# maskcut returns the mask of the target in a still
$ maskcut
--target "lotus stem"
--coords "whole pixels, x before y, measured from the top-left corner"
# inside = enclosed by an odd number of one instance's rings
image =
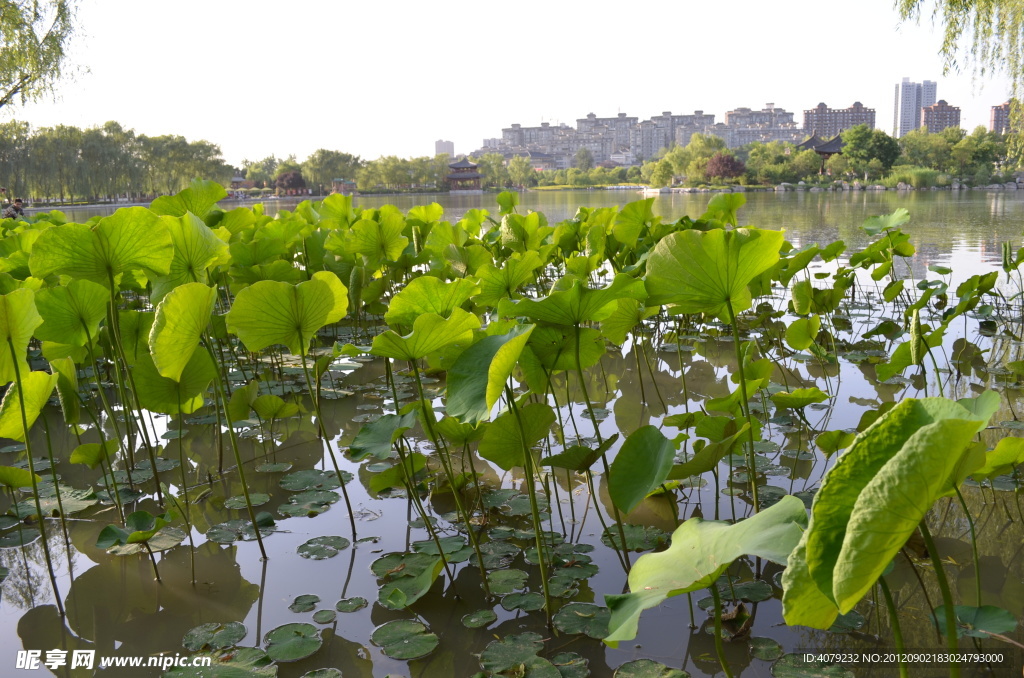
[[[726,678],[732,678],[732,674],[725,656],[721,633],[722,629],[722,604],[720,594],[717,586],[717,582],[713,582],[710,588],[714,602],[714,641],[717,655]]]
[[[726,298],[726,305],[729,315],[732,331],[737,362],[737,368],[739,376],[739,384],[741,396],[741,410],[747,420],[749,426],[748,431],[749,446],[747,451],[753,507],[755,513],[760,512],[757,484],[757,476],[754,443],[753,423],[749,408],[744,365],[740,344],[739,333],[736,318],[731,299]]]
[[[936,548],[925,521],[921,521],[920,528],[923,538],[935,571],[943,601],[946,632],[946,641],[949,652],[955,655],[959,647],[954,603],[949,585],[942,562],[938,555]],[[960,664],[957,660],[949,663],[950,678],[961,678]]]
[[[883,595],[888,613],[895,646],[899,657],[899,664],[900,678],[909,678],[908,668],[906,663],[903,658],[904,643],[898,616],[898,612],[895,606],[893,598],[884,577],[879,577],[879,582]]]

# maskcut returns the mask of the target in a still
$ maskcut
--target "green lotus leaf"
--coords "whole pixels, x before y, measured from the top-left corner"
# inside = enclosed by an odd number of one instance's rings
[[[792,348],[796,350],[805,350],[813,344],[819,332],[821,323],[819,315],[811,315],[810,317],[797,319],[786,329],[785,338],[787,344]]]
[[[25,358],[27,348],[34,332],[43,321],[37,310],[33,291],[28,289],[18,289],[0,297],[0,342],[7,345],[0,353],[0,386],[15,381],[15,368],[23,376],[28,374],[30,369]],[[11,349],[11,344],[18,363],[15,364]]]
[[[775,405],[780,408],[800,409],[809,405],[827,400],[829,396],[816,387],[795,389],[791,392],[780,392],[772,394],[770,398]]]
[[[256,541],[256,531],[249,519],[236,519],[211,526],[206,534],[208,540],[218,543],[231,543],[235,541]],[[269,536],[277,529],[272,515],[266,512],[261,512],[256,517],[261,537]]]
[[[224,508],[235,510],[241,510],[246,509],[250,502],[252,506],[260,506],[269,502],[270,498],[270,494],[255,492],[249,492],[249,503],[246,502],[246,498],[244,494],[231,496],[224,500],[223,504]]]
[[[984,448],[972,444],[973,436],[984,427],[998,406],[999,396],[989,391],[973,400],[953,401],[941,398],[909,399],[900,402],[861,433],[831,469],[814,498],[809,529],[804,534],[784,574],[783,614],[789,624],[828,628],[837,615],[851,610],[907,541],[936,499],[948,492],[984,463]]]
[[[954,612],[956,619],[957,637],[989,638],[993,634],[1005,635],[1013,633],[1017,625],[1017,619],[1010,611],[996,606],[987,605],[979,607],[967,606],[954,606]],[[946,626],[946,606],[936,607],[933,614],[938,629],[945,634]]]
[[[374,421],[363,425],[360,429],[350,446],[350,456],[353,461],[360,461],[371,456],[377,459],[386,459],[392,454],[394,442],[406,431],[416,424],[416,412],[410,412],[403,415],[387,414]]]
[[[353,223],[344,246],[347,252],[365,257],[368,267],[375,270],[381,267],[384,263],[397,261],[410,241],[402,234],[405,228],[404,216],[397,210],[389,211],[381,210],[379,222],[366,219],[361,219]]]
[[[397,294],[393,297],[388,306],[388,310],[384,317],[386,323],[391,326],[411,327],[418,316],[428,313],[433,313],[447,318],[454,309],[461,307],[468,299],[478,292],[477,284],[463,278],[452,282],[446,282],[436,277],[428,275],[413,279]]]
[[[640,551],[653,550],[659,548],[669,541],[670,534],[656,527],[626,524],[622,525],[626,541],[625,548],[634,551]],[[615,526],[610,526],[602,533],[601,542],[611,548],[622,549],[620,536]]]
[[[504,261],[500,267],[496,267],[488,262],[479,267],[476,272],[479,282],[479,292],[473,300],[480,305],[495,307],[502,299],[515,299],[518,295],[518,291],[524,286],[534,281],[537,269],[541,267],[544,263],[536,252],[528,251],[522,254],[516,254]]]
[[[27,371],[22,373],[22,389],[15,383],[10,385],[0,404],[0,438],[7,438],[19,441],[25,441],[26,429],[31,429],[53,391],[59,376],[40,371]],[[24,413],[20,400],[24,399]]]
[[[727,302],[731,303],[733,312],[737,314],[751,307],[752,297],[747,285],[777,262],[784,237],[783,232],[756,229],[712,230],[705,232],[689,229],[666,236],[656,245],[647,262],[647,288],[652,304],[675,304],[682,313],[706,313],[728,320]]]
[[[637,239],[645,226],[653,223],[656,218],[653,213],[652,208],[654,201],[654,197],[628,203],[616,216],[612,228],[612,234],[618,242],[629,247],[634,247]]]
[[[133,372],[133,379],[138,392],[138,397],[144,408],[154,411],[168,414],[191,413],[203,406],[205,394],[213,379],[217,378],[217,369],[207,351],[199,351],[193,353],[181,372],[179,380],[168,378],[160,375],[150,356],[146,354],[138,360]]]
[[[803,654],[786,654],[772,665],[771,672],[775,678],[855,678],[856,674],[842,665],[815,660],[807,661]]]
[[[46,229],[35,242],[30,263],[33,276],[40,278],[56,273],[93,281],[109,289],[118,284],[122,275],[133,270],[144,270],[150,277],[168,274],[173,256],[173,243],[165,225],[158,216],[148,209],[140,207],[120,208],[110,216],[100,219],[94,228],[84,224],[66,224]]]
[[[379,356],[408,361],[417,360],[453,344],[468,344],[472,342],[473,336],[472,330],[480,327],[480,321],[477,316],[456,307],[447,319],[432,313],[422,315],[416,318],[413,324],[413,331],[408,335],[402,336],[390,330],[376,336],[372,343],[371,354]]]
[[[110,456],[115,454],[118,449],[119,445],[117,440],[108,440],[104,443],[84,443],[76,447],[72,452],[69,458],[70,463],[80,463],[88,465],[90,469],[95,467],[105,460],[109,461]]]
[[[5,486],[12,490],[16,490],[20,488],[33,487],[33,475],[29,470],[20,468],[5,466],[0,466],[0,484]],[[34,478],[36,484],[42,482],[42,478],[36,474]]]
[[[500,569],[489,572],[487,575],[488,584],[492,593],[496,595],[504,595],[525,587],[528,577],[527,573],[518,569]]]
[[[480,655],[480,662],[481,668],[493,674],[499,674],[512,670],[521,671],[524,667],[528,668],[532,660],[539,659],[538,654],[544,647],[542,636],[532,632],[511,635],[489,643]],[[556,678],[559,674],[556,669],[553,674],[539,674],[543,676],[551,675]]]
[[[339,612],[346,613],[350,613],[366,607],[369,603],[365,598],[359,597],[340,599],[334,608]]]
[[[172,290],[181,285],[191,283],[208,284],[207,268],[219,260],[226,259],[228,252],[228,245],[214,234],[199,217],[192,213],[188,213],[178,218],[167,217],[162,220],[170,235],[175,248],[168,275],[153,278],[151,300],[156,305]]]
[[[304,516],[313,517],[329,510],[330,506],[340,500],[339,494],[326,490],[306,490],[290,496],[287,504],[280,505],[277,510],[281,515],[299,517]]]
[[[208,180],[194,179],[187,188],[172,196],[160,196],[151,203],[150,209],[156,214],[180,217],[190,213],[197,216],[201,219],[206,217],[219,201],[227,197],[227,192],[220,184]]]
[[[565,633],[574,634],[583,634],[596,639],[603,639],[608,633],[608,622],[611,614],[607,608],[588,603],[573,602],[561,608],[554,616],[552,620],[555,628]]]
[[[77,425],[80,421],[81,404],[78,389],[77,369],[73,360],[69,357],[55,358],[50,360],[51,371],[58,376],[56,387],[65,421],[68,425]]]
[[[268,420],[272,420],[291,417],[299,413],[299,406],[293,402],[286,402],[279,396],[271,394],[265,394],[255,398],[250,404],[252,409],[261,419]]]
[[[313,538],[305,542],[298,547],[297,553],[304,558],[316,560],[321,560],[334,557],[341,551],[349,547],[351,543],[348,539],[338,536],[322,536]]]
[[[534,325],[518,325],[506,334],[485,337],[463,351],[448,370],[446,412],[464,423],[475,425],[489,418],[491,412],[500,397],[525,345],[534,329]]]
[[[341,486],[336,473],[314,469],[306,469],[291,473],[281,478],[278,485],[284,489],[292,491],[317,490],[333,490]],[[342,471],[342,477],[346,483],[351,479],[352,475]]]
[[[524,442],[526,449],[531,448],[547,436],[555,419],[555,414],[549,405],[542,403],[531,403],[520,409],[519,415],[526,438],[522,435],[514,412],[508,411],[501,415],[491,423],[480,442],[478,448],[480,456],[496,464],[506,472],[517,466],[523,467],[526,462],[524,455]]]
[[[989,451],[986,455],[985,464],[980,468],[973,472],[972,476],[976,479],[992,479],[1000,475],[1013,473],[1013,469],[1024,462],[1024,438],[1012,437],[1006,437],[1000,439],[993,450]]]
[[[195,282],[178,286],[163,298],[157,308],[149,339],[153,363],[161,376],[177,381],[192,357],[209,322],[217,296],[216,288]]]
[[[149,339],[155,319],[155,313],[151,311],[147,312],[131,311],[120,311],[118,315],[121,344],[124,351],[125,362],[131,367],[135,365],[141,357],[150,355]]]
[[[672,535],[671,545],[666,551],[643,555],[634,563],[628,578],[631,593],[623,595],[606,595],[605,600],[611,612],[610,633],[604,641],[615,648],[619,641],[635,638],[640,612],[657,605],[667,598],[704,588],[714,583],[736,558],[748,554],[783,563],[799,541],[807,519],[803,503],[797,497],[787,496],[774,505],[735,524],[693,518],[684,522]]]
[[[246,627],[240,622],[219,623],[215,622],[200,625],[189,630],[185,635],[181,643],[187,650],[195,652],[206,650],[215,650],[233,647],[244,638],[247,633]]]
[[[73,280],[66,286],[43,289],[36,293],[36,306],[43,321],[35,331],[35,336],[41,340],[52,341],[75,346],[85,346],[90,338],[94,339],[98,336],[99,324],[106,316],[107,308],[110,301],[110,294],[102,285],[86,280]]]
[[[289,606],[289,610],[295,613],[301,613],[313,611],[316,607],[316,604],[320,602],[320,597],[313,594],[304,594],[297,596]]]
[[[227,329],[238,336],[249,351],[258,351],[275,344],[284,344],[294,355],[305,354],[313,337],[319,329],[344,317],[348,304],[347,290],[334,273],[319,270],[310,280],[293,286],[287,283],[271,281],[258,282],[240,291],[237,295],[231,310],[226,314]]]
[[[634,660],[617,668],[611,678],[690,678],[690,674],[680,670],[671,668],[652,660]]]
[[[242,647],[219,650],[193,655],[193,658],[211,657],[212,662],[210,666],[199,666],[175,667],[163,674],[163,678],[275,678],[278,674],[278,667],[265,652],[257,648]]]
[[[310,656],[318,651],[323,643],[319,630],[311,624],[305,623],[289,623],[278,627],[270,631],[265,635],[263,640],[268,657],[277,662],[295,662]]]
[[[426,626],[417,621],[400,619],[388,622],[378,627],[371,633],[370,640],[376,645],[382,648],[384,654],[393,659],[402,660],[410,660],[419,658],[431,653],[439,644],[439,638],[434,634],[429,632]]]
[[[657,427],[648,425],[640,428],[627,437],[612,463],[609,475],[607,479],[609,494],[615,506],[624,513],[630,513],[651,492],[665,482],[672,467],[676,449],[675,445],[660,432]]]
[[[534,611],[543,609],[545,603],[543,594],[536,592],[519,592],[505,595],[501,600],[501,606],[508,611],[522,610],[527,611]]]
[[[625,274],[618,274],[607,287],[599,289],[589,289],[578,279],[572,281],[568,289],[553,292],[540,301],[524,300],[507,305],[511,310],[510,314],[561,325],[573,326],[588,322],[601,321],[611,316],[617,308],[617,300],[625,298],[643,300],[648,296],[643,282]]]

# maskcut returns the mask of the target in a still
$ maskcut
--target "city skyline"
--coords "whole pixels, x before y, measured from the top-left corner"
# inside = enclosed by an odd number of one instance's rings
[[[842,109],[857,101],[877,110],[876,127],[891,133],[893,82],[935,80],[942,98],[961,109],[964,129],[989,124],[991,107],[1009,99],[1010,87],[1005,75],[974,81],[969,73],[942,75],[941,32],[927,21],[900,24],[890,0],[867,0],[856,8],[794,0],[784,13],[766,5],[749,5],[725,27],[715,8],[651,0],[640,14],[622,14],[646,29],[633,49],[616,40],[597,50],[567,50],[582,37],[615,33],[621,24],[605,13],[579,11],[577,7],[523,0],[510,12],[452,0],[435,7],[401,0],[388,7],[306,0],[282,12],[278,4],[255,0],[241,13],[234,4],[182,0],[173,6],[117,0],[83,0],[79,14],[81,34],[71,49],[73,60],[90,71],[58,86],[59,100],[3,108],[4,120],[15,118],[39,127],[66,124],[87,128],[112,120],[146,135],[175,134],[219,144],[228,163],[294,154],[300,161],[320,147],[372,158],[388,155],[411,157],[430,155],[437,139],[453,141],[457,153],[470,152],[511,124],[572,123],[588,111],[607,118],[623,112],[645,119],[664,111],[707,111],[723,121],[725,112],[770,102],[798,114],[823,102]],[[842,25],[826,39],[803,33],[809,15],[817,26]],[[223,30],[223,39],[184,39],[199,32],[213,35]],[[685,35],[687,48],[680,51],[673,30]],[[430,50],[422,50],[424,35],[432,36]]]

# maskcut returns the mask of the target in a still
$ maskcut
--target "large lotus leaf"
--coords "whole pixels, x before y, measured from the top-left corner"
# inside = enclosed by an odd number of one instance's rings
[[[43,321],[37,310],[32,289],[18,289],[0,297],[0,343],[5,344],[0,351],[0,386],[15,381],[15,366],[22,375],[28,374],[29,368],[25,356],[28,344],[35,330]],[[11,352],[11,344],[16,355],[17,364]]]
[[[345,245],[347,252],[364,256],[369,267],[373,269],[379,268],[387,261],[396,261],[409,243],[409,239],[402,234],[405,227],[404,218],[401,213],[381,210],[379,222],[366,219],[361,219],[352,225]]]
[[[539,301],[523,300],[511,305],[512,314],[555,324],[570,326],[604,320],[613,314],[617,307],[617,300],[627,298],[642,300],[647,297],[644,282],[625,274],[620,274],[615,276],[611,284],[601,289],[588,289],[581,280],[573,280],[568,289],[553,292]]]
[[[174,247],[174,254],[168,275],[153,278],[151,300],[153,304],[159,303],[168,292],[180,285],[188,283],[208,283],[207,267],[227,255],[228,245],[223,241],[193,213],[188,213],[178,218],[166,217],[162,220],[171,236]]]
[[[418,600],[428,592],[444,568],[444,562],[441,557],[424,554],[415,553],[401,555],[393,566],[383,570],[381,575],[382,561],[388,564],[387,556],[377,561],[371,566],[376,574],[390,579],[379,589],[378,598],[379,603],[389,609],[404,609]]]
[[[480,442],[478,449],[480,456],[496,464],[507,472],[517,466],[521,467],[525,466],[524,445],[526,449],[531,448],[548,435],[556,415],[549,405],[542,403],[530,403],[519,410],[517,422],[516,412],[508,411],[498,417],[491,423]],[[524,429],[520,432],[519,421]]]
[[[391,455],[394,443],[402,434],[416,423],[416,412],[409,412],[403,415],[387,414],[374,421],[363,425],[350,446],[350,456],[353,461],[360,461],[370,456],[380,459],[386,459]]]
[[[544,371],[553,372],[577,369],[576,348],[577,341],[576,332],[579,332],[579,368],[585,369],[597,364],[605,352],[606,342],[598,330],[591,328],[576,329],[553,326],[541,326],[535,329],[528,343],[529,350],[522,353],[521,366],[532,389],[538,392],[546,392],[546,387],[536,387],[536,381],[544,377]]]
[[[182,645],[188,650],[193,652],[210,649],[222,649],[234,646],[246,636],[247,632],[246,627],[241,623],[236,621],[225,623],[212,622],[200,625],[189,630],[183,638]]]
[[[434,650],[439,644],[439,638],[434,634],[429,632],[426,626],[418,621],[412,620],[399,619],[388,622],[378,627],[371,633],[370,640],[376,645],[382,648],[385,655],[393,659],[402,660],[410,660],[425,656]]]
[[[452,366],[448,369],[446,412],[463,422],[474,425],[489,418],[492,409],[499,399],[525,345],[534,329],[533,325],[520,325],[505,334],[485,337],[461,353]]]
[[[258,351],[274,344],[284,344],[294,355],[305,354],[315,333],[324,326],[338,321],[345,315],[348,305],[347,290],[335,274],[327,271],[319,271],[309,280],[294,286],[284,282],[260,281],[238,292],[231,310],[226,315],[227,329],[238,336],[249,351]]]
[[[52,341],[75,346],[84,346],[89,340],[97,337],[99,323],[105,318],[111,295],[102,285],[86,280],[73,280],[67,286],[43,289],[36,293],[36,306],[43,321],[34,334],[40,340]]]
[[[133,369],[133,380],[138,391],[138,396],[143,407],[152,411],[170,414],[182,413],[189,414],[203,406],[204,395],[213,379],[217,377],[217,369],[207,351],[199,351],[194,353],[185,365],[178,380],[168,378],[160,375],[150,356],[144,353]]]
[[[30,430],[53,391],[59,375],[38,371],[22,373],[22,388],[24,404],[24,423],[19,389],[16,383],[10,385],[0,405],[0,437],[21,441],[25,440],[25,426]]]
[[[85,464],[91,468],[94,468],[105,460],[109,460],[110,456],[116,453],[119,445],[117,440],[106,440],[105,443],[84,443],[76,447],[72,452],[69,458],[70,463],[80,463]]]
[[[153,212],[160,215],[167,215],[180,217],[189,212],[203,219],[214,207],[219,201],[227,197],[227,191],[218,183],[208,180],[194,179],[189,187],[172,196],[160,196],[152,202],[150,207]]]
[[[734,560],[746,554],[784,563],[798,542],[807,519],[803,503],[798,497],[786,496],[772,506],[735,524],[691,518],[673,532],[671,546],[664,552],[642,555],[633,566],[627,579],[632,593],[623,595],[605,595],[605,601],[611,610],[610,633],[604,640],[614,648],[619,641],[635,638],[640,612],[657,605],[669,597],[711,586]]]
[[[667,478],[672,467],[676,448],[655,426],[648,425],[638,429],[627,437],[611,465],[610,474],[607,479],[609,494],[615,506],[624,513],[629,513],[652,491],[660,486]]]
[[[407,479],[414,479],[419,472],[426,468],[427,460],[423,454],[416,452],[406,455],[404,462],[400,461],[396,464],[373,476],[369,479],[368,488],[371,492],[378,493],[394,487],[404,487]]]
[[[267,656],[277,662],[294,662],[310,656],[319,650],[323,643],[319,630],[311,624],[305,623],[290,623],[278,627],[268,632],[264,637],[263,641],[266,647]]]
[[[200,339],[209,322],[217,296],[216,287],[207,287],[204,283],[193,282],[176,287],[164,297],[157,308],[149,339],[153,362],[161,376],[177,381],[199,344]]]
[[[272,394],[265,394],[255,398],[251,403],[252,410],[263,420],[272,420],[291,417],[299,413],[299,406],[293,402],[287,402],[279,396]]]
[[[212,662],[210,666],[194,666],[175,667],[163,674],[163,678],[275,678],[278,674],[278,667],[266,653],[258,648],[243,647],[219,650],[193,655],[193,658],[211,657]]]
[[[1012,473],[1013,469],[1024,462],[1024,438],[1014,437],[1007,437],[999,440],[994,449],[987,453],[984,466],[974,471],[971,475],[976,479],[991,479],[1000,475]]]
[[[779,408],[799,409],[815,403],[819,403],[827,400],[829,396],[816,387],[795,389],[791,392],[778,392],[771,395],[770,398],[775,405]]]
[[[503,262],[499,268],[488,263],[480,267],[477,271],[477,276],[479,280],[480,290],[474,299],[478,304],[495,307],[500,300],[515,298],[519,289],[534,280],[536,270],[542,266],[543,262],[537,253],[531,250],[521,254],[517,254]]]
[[[0,484],[14,490],[25,487],[33,487],[33,474],[27,469],[4,466],[0,466]],[[42,478],[38,475],[34,476],[35,483],[42,482]]]
[[[80,398],[78,390],[77,370],[73,360],[67,357],[50,359],[51,372],[57,376],[57,390],[62,411],[66,424],[75,425],[80,422]]]
[[[601,323],[601,333],[612,343],[620,346],[625,343],[628,334],[639,324],[644,320],[655,315],[661,311],[659,306],[646,306],[643,302],[632,299],[618,299],[615,312]]]
[[[130,366],[134,366],[141,357],[150,353],[148,343],[155,317],[155,313],[151,311],[144,312],[134,311],[119,311],[118,318],[121,342],[126,362]]]
[[[472,340],[472,330],[480,327],[480,321],[478,317],[462,309],[452,310],[450,317],[445,318],[433,313],[424,314],[416,318],[413,324],[413,331],[408,335],[402,336],[390,330],[376,336],[372,343],[371,353],[378,356],[409,361],[417,360],[453,344],[469,344]]]
[[[54,273],[69,275],[74,278],[85,279],[110,287],[112,278],[115,285],[125,272],[140,269],[157,276],[168,274],[173,256],[173,244],[169,233],[159,217],[148,209],[139,206],[120,209],[99,221],[94,228],[81,224],[68,224],[52,227],[44,231],[36,241],[30,261],[33,276],[42,278]]]
[[[476,284],[469,280],[459,279],[452,282],[446,282],[436,277],[427,275],[415,278],[393,297],[389,304],[384,319],[388,325],[394,326],[411,327],[417,317],[426,313],[433,313],[447,318],[453,310],[461,306],[478,291]]]
[[[616,240],[629,247],[633,247],[644,226],[652,223],[655,219],[652,209],[654,197],[628,203],[616,216],[612,229],[612,233]]]
[[[954,612],[956,619],[957,637],[987,638],[994,634],[1010,634],[1016,629],[1017,620],[1014,614],[1004,608],[988,605],[979,607],[967,606],[954,606]],[[946,606],[941,606],[934,609],[935,620],[939,629],[944,632],[946,628]]]
[[[733,312],[738,313],[752,306],[752,297],[746,285],[777,262],[784,237],[783,232],[757,229],[711,230],[706,232],[690,229],[675,233],[662,239],[655,247],[647,263],[647,288],[652,304],[674,304],[684,313],[706,313],[728,319],[727,302],[731,302]]]
[[[971,444],[972,437],[987,424],[1000,399],[991,391],[974,400],[956,402],[942,398],[910,399],[901,402],[860,433],[826,476],[812,506],[810,526],[790,564],[783,601],[786,623],[811,626],[850,610],[875,581],[916,528],[935,500],[984,463],[984,449]],[[832,612],[809,608],[800,601],[820,603],[822,599],[831,602]],[[816,588],[821,596],[807,589]]]

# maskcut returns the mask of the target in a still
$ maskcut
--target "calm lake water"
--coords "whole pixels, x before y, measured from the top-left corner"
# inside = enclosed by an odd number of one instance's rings
[[[462,565],[453,585],[437,586],[413,608],[443,640],[439,649],[425,659],[405,663],[387,658],[368,639],[375,626],[412,615],[375,606],[378,584],[368,565],[385,552],[405,551],[426,532],[410,526],[405,500],[371,493],[365,466],[341,461],[358,478],[347,485],[357,513],[360,537],[373,537],[323,562],[300,557],[295,549],[313,536],[350,535],[344,503],[319,516],[282,519],[267,545],[272,558],[262,563],[254,541],[224,545],[204,540],[209,526],[243,516],[223,501],[242,492],[236,476],[192,476],[188,483],[211,490],[193,515],[199,585],[189,585],[188,543],[161,554],[162,585],[153,580],[150,562],[142,557],[110,557],[93,546],[103,525],[114,520],[113,509],[70,525],[71,553],[56,528],[49,531],[68,618],[57,617],[38,542],[26,549],[0,547],[0,564],[11,569],[0,598],[0,676],[15,675],[15,654],[22,649],[95,649],[100,656],[141,656],[180,652],[184,632],[202,623],[241,621],[249,631],[241,645],[258,646],[266,632],[284,623],[310,621],[309,615],[288,610],[296,595],[319,595],[318,609],[332,609],[338,599],[363,595],[371,605],[324,625],[324,648],[307,660],[281,666],[279,677],[295,678],[320,667],[342,667],[345,676],[469,676],[479,669],[476,657],[493,638],[531,630],[550,638],[539,613],[508,612],[483,597],[476,568]],[[1004,240],[1019,248],[1024,224],[1024,192],[750,193],[740,223],[785,230],[794,246],[843,239],[854,252],[869,240],[858,227],[865,218],[907,207],[912,219],[904,229],[918,249],[910,264],[914,278],[926,277],[930,265],[952,266],[954,281],[998,266]],[[600,367],[588,371],[589,389],[603,436],[628,433],[729,392],[734,359],[730,341],[695,337],[682,352],[661,350],[657,328],[641,352],[653,369],[640,371],[635,348],[608,354]],[[978,525],[983,573],[974,572],[963,514],[954,506],[940,516],[939,548],[960,566],[951,575],[962,599],[972,596],[976,577],[983,577],[983,602],[1024,611],[1024,533],[1014,492],[969,491],[965,494]],[[651,658],[700,676],[721,675],[703,611],[696,610],[697,628],[691,629],[686,595],[643,614],[637,640],[612,649],[580,636],[561,636],[548,642],[544,657],[571,650],[588,659],[593,677],[611,676],[616,667],[634,658]],[[577,479],[553,475],[551,529],[593,546],[598,573],[581,583],[577,601],[603,603],[603,595],[623,592],[625,577],[611,550],[603,545],[596,510],[607,516],[612,508],[602,481],[595,501]],[[842,384],[836,404],[807,414],[817,431],[855,427],[863,413],[880,403],[920,395],[919,383],[877,383],[863,367],[847,362],[826,368],[796,359],[788,369],[789,383],[807,387],[831,379]],[[368,418],[395,409],[379,363],[368,360],[334,372],[337,388],[352,395],[325,402],[325,417],[334,447],[345,448]],[[777,596],[753,605],[752,635],[773,638],[789,651],[889,647],[869,600],[857,609],[870,619],[866,625],[837,634],[781,626],[781,604]],[[719,489],[710,483],[695,488],[678,507],[665,500],[649,499],[629,517],[631,523],[672,531],[677,515],[727,518],[750,507],[725,491],[741,487],[725,476]],[[244,458],[262,461],[265,455],[294,464],[292,470],[330,467],[309,414],[276,423],[274,444],[252,433],[242,440]],[[768,483],[788,493],[813,492],[830,463],[810,453],[799,428],[782,423],[770,434],[777,447]],[[150,432],[166,446],[165,456],[176,459],[181,449],[203,473],[218,466],[214,426],[202,411],[184,421],[185,436],[175,440],[177,419],[155,415]],[[941,648],[927,614],[939,594],[930,586],[930,602],[920,594],[914,572],[903,565],[895,570],[890,583],[905,593],[899,600],[907,648]],[[519,209],[543,211],[551,224],[572,216],[578,207],[620,206],[643,197],[627,191],[525,192]],[[498,211],[493,196],[443,195],[357,197],[356,205],[408,207],[438,201],[451,222],[473,207]],[[668,220],[702,214],[711,194],[663,194],[655,197],[654,212]],[[573,378],[560,377],[559,408],[585,439],[594,435],[594,424],[584,417],[579,388]],[[752,658],[745,643],[726,644],[735,676],[768,676],[770,663]],[[281,473],[249,473],[250,490],[270,495],[265,511],[286,502],[290,494],[278,485]],[[59,409],[46,411],[56,457],[66,459],[78,441],[66,434]],[[522,478],[480,463],[483,482],[494,488],[522,488]],[[59,464],[63,483],[77,487],[96,484],[96,474],[80,465]],[[461,617],[485,607],[497,611],[499,620],[485,629],[465,629]],[[1020,360],[1020,341],[993,342],[985,345]],[[442,518],[455,508],[444,495],[434,495],[429,509]],[[980,389],[981,377],[956,382],[957,398]],[[850,313],[855,323],[877,322],[868,303]],[[949,343],[961,337],[980,342],[975,327],[951,328]],[[104,676],[159,676],[155,669],[110,670]],[[892,676],[895,667],[861,667],[856,676]],[[84,220],[103,211],[66,210],[69,220]],[[52,673],[76,678],[93,673],[57,668]],[[753,568],[739,564],[731,574],[750,579]],[[11,465],[17,452],[0,450],[0,464]],[[292,208],[295,203],[268,201],[268,211]],[[45,450],[43,428],[37,424],[32,439]],[[526,527],[526,518],[513,514],[504,518],[517,527]],[[769,582],[780,569],[771,564],[760,576]],[[1005,406],[992,420],[1016,419]],[[299,389],[297,380],[281,384],[285,392]],[[679,386],[684,376],[690,393],[686,401]],[[1004,433],[987,431],[989,444]]]

